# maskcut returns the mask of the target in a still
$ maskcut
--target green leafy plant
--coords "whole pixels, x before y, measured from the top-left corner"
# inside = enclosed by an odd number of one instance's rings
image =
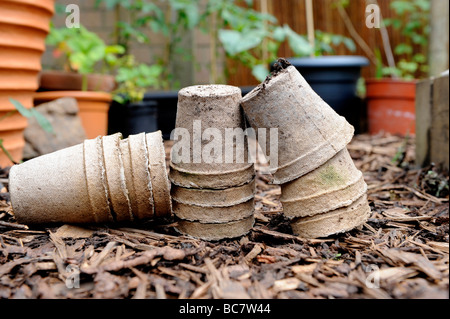
[[[114,96],[114,100],[122,104],[138,102],[143,99],[145,91],[150,88],[158,88],[162,85],[159,79],[164,69],[159,65],[155,64],[150,66],[146,64],[136,62],[135,57],[131,55],[127,55],[120,58],[117,63],[117,73],[115,78],[118,85],[117,89],[113,92]]]
[[[160,82],[164,89],[177,88],[179,85],[169,67],[169,62],[175,59],[180,58],[186,60],[193,60],[194,58],[191,54],[187,54],[181,45],[186,30],[192,30],[198,26],[201,18],[201,14],[199,8],[199,0],[179,0],[157,1],[133,0],[96,0],[97,6],[104,4],[107,9],[116,11],[116,26],[114,34],[117,43],[123,46],[127,53],[132,39],[142,43],[148,43],[152,42],[145,32],[148,29],[157,34],[162,35],[165,42],[164,47],[164,51],[162,55],[155,57],[155,62],[161,67]],[[125,19],[119,16],[122,8],[129,15],[129,19]]]
[[[104,41],[96,34],[88,30],[81,25],[80,28],[65,28],[67,27],[57,28],[51,27],[51,31],[46,39],[47,44],[55,47],[53,54],[57,57],[64,54],[66,60],[65,67],[67,71],[77,72],[83,75],[82,88],[83,92],[87,90],[87,75],[94,73],[100,68],[104,70],[117,61],[119,55],[124,53],[124,48],[120,45],[106,45]]]
[[[7,113],[0,118],[0,122],[18,112],[23,116],[27,118],[35,118],[37,122],[46,132],[50,133],[54,133],[53,127],[49,121],[40,113],[34,108],[28,109],[24,106],[18,101],[12,98],[9,98],[9,101],[12,103],[16,110]],[[0,150],[4,152],[4,153],[8,158],[11,162],[16,163],[8,151],[3,144],[3,139],[0,138]]]
[[[429,69],[426,53],[428,45],[428,38],[430,30],[430,0],[396,0],[391,2],[390,7],[396,14],[395,18],[383,19],[383,22],[386,27],[391,27],[405,37],[405,41],[397,45],[393,50],[397,60],[395,67],[386,67],[379,65],[380,70],[378,74],[384,76],[393,76],[405,79],[414,79],[418,73],[426,74]]]
[[[237,1],[215,0],[210,2],[209,12],[216,12],[221,20],[221,24],[218,33],[219,39],[228,57],[237,60],[246,66],[252,69],[252,73],[260,82],[269,74],[268,65],[277,58],[278,51],[282,43],[286,41],[293,52],[295,57],[301,57],[313,55],[318,56],[326,54],[334,54],[336,47],[342,44],[352,51],[356,49],[355,45],[352,39],[339,35],[323,32],[320,30],[315,30],[315,44],[312,46],[305,35],[298,34],[287,25],[280,26],[277,20],[273,15],[256,11],[251,8],[252,1],[246,1],[247,6],[245,7]]]

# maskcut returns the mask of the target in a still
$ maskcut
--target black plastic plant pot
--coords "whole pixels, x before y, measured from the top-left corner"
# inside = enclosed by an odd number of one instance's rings
[[[153,101],[143,101],[135,103],[130,103],[124,105],[114,101],[111,105],[108,116],[108,134],[113,134],[119,132],[121,132],[125,139],[130,135],[142,133],[150,133],[158,130],[158,114],[157,103]]]
[[[313,58],[308,57],[304,58],[289,58],[287,59],[302,75],[311,86],[315,92],[339,114],[346,117],[347,121],[354,126],[357,132],[361,132],[361,121],[365,121],[362,117],[364,112],[363,107],[364,103],[357,95],[357,84],[358,80],[361,76],[361,68],[369,65],[369,60],[361,56],[322,56]]]
[[[178,99],[178,91],[171,90],[173,91],[151,91],[147,92],[144,96],[143,102],[146,103],[151,103],[149,102],[157,103],[157,129],[162,131],[163,138],[166,140],[170,139],[170,135],[176,124],[176,118]],[[247,87],[241,87],[243,96],[244,95],[251,91],[255,86],[249,86]]]
[[[161,131],[164,139],[166,140],[170,139],[170,135],[174,127],[175,129],[178,98],[178,91],[150,91],[145,94],[143,101],[145,103],[156,103],[157,107],[157,129]]]

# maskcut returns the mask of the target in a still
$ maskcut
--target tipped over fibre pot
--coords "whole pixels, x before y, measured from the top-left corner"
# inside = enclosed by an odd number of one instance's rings
[[[272,168],[273,183],[280,184],[289,182],[308,173],[326,162],[341,150],[351,141],[355,129],[348,123],[344,117],[340,116],[325,102],[317,95],[295,67],[287,64],[286,68],[279,69],[253,90],[243,97],[241,104],[251,126],[256,130],[260,128],[273,129],[278,129],[278,164],[276,168]],[[266,137],[267,144],[266,149],[270,151],[270,136]]]
[[[12,207],[18,222],[27,224],[50,223],[100,223],[130,221],[155,217],[171,216],[170,186],[165,165],[165,155],[161,132],[154,133],[133,135],[123,140],[120,133],[84,141],[80,144],[38,157],[12,167],[10,171],[9,184]]]
[[[13,212],[18,222],[27,224],[61,222],[70,223],[85,223],[104,222],[112,220],[108,213],[107,199],[104,188],[98,185],[102,181],[97,181],[95,186],[87,187],[87,180],[84,157],[83,144],[74,146],[48,154],[39,157],[11,167],[9,178],[9,187]],[[92,204],[100,204],[92,209],[90,198],[94,198]],[[103,197],[105,202],[94,200]]]

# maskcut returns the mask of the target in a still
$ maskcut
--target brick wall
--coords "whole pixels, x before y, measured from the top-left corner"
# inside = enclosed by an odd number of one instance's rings
[[[184,46],[186,50],[186,55],[192,53],[194,60],[183,60],[173,61],[167,66],[175,76],[180,83],[181,87],[197,84],[205,84],[210,83],[210,74],[209,70],[210,60],[210,43],[209,36],[198,30],[185,35],[186,39]],[[115,40],[114,38],[115,14],[114,10],[108,10],[102,5],[95,7],[96,0],[56,0],[56,6],[61,8],[63,11],[68,4],[75,4],[79,6],[80,10],[80,21],[83,26],[100,36],[107,44],[114,44]],[[140,62],[151,64],[164,54],[166,42],[163,36],[153,33],[149,30],[144,31],[150,39],[150,43],[142,44],[135,41],[130,43],[130,51],[136,58]],[[47,49],[43,56],[42,61],[44,69],[61,69],[62,65],[62,59],[55,59],[52,54],[51,50]],[[52,21],[56,27],[61,27],[65,26],[66,14],[63,12],[54,14]],[[219,72],[223,72],[223,63],[224,59],[222,53],[217,62],[217,67]],[[120,14],[121,19],[129,19],[129,13],[122,10]]]

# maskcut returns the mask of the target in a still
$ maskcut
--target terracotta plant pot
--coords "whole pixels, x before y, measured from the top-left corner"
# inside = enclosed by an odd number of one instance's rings
[[[368,126],[370,134],[377,134],[381,132],[405,135],[409,133],[415,135],[415,101],[416,81],[408,81],[389,79],[378,80],[372,79],[366,81],[367,91],[366,97],[368,112]]]
[[[50,91],[46,92],[36,92],[34,98],[34,105],[38,105],[44,103],[64,97],[71,97],[76,99],[78,104],[80,117],[88,139],[94,138],[100,135],[102,136],[107,135],[108,123],[108,111],[111,100],[111,94],[104,92],[82,91]]]
[[[54,12],[54,0],[20,0],[5,0],[0,2],[0,118],[9,112],[14,111],[14,106],[10,103],[9,98],[16,99],[29,109],[33,106],[33,93],[38,87],[38,74],[41,69],[41,56],[45,49],[45,39],[48,33],[50,20]],[[24,144],[23,131],[27,124],[26,120],[19,115],[15,115],[1,120],[0,127],[0,138],[7,150],[17,162],[21,160]],[[0,153],[0,167],[13,164],[1,150]]]
[[[82,91],[82,83],[83,77],[81,74],[62,71],[48,70],[42,70],[39,75],[39,86],[38,91],[71,91],[75,90]],[[114,76],[105,74],[87,74],[87,90],[92,91],[111,92],[117,87]]]

